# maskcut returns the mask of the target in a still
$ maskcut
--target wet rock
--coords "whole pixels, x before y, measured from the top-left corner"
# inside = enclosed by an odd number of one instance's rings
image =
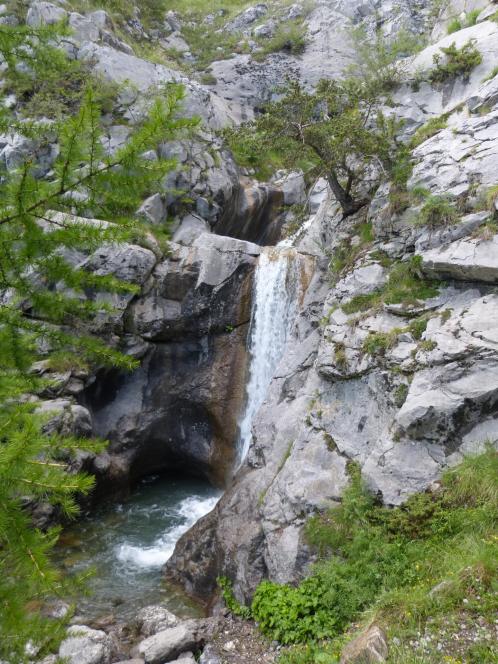
[[[388,647],[385,633],[378,625],[372,625],[371,627],[348,643],[343,650],[340,661],[341,664],[374,664],[378,662],[386,662],[388,654]]]
[[[58,652],[60,658],[67,660],[68,664],[110,664],[112,657],[113,643],[111,637],[106,634],[102,631],[91,629],[83,625],[74,625],[69,628],[67,632],[68,636],[61,644]]]

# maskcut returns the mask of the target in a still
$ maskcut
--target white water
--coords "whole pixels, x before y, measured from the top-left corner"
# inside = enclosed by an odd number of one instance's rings
[[[181,523],[167,529],[149,546],[138,546],[127,543],[122,543],[115,547],[116,558],[128,569],[132,567],[150,569],[162,567],[172,555],[177,542],[184,533],[188,530],[201,518],[213,509],[220,497],[208,497],[190,496],[181,502],[175,510],[174,514],[168,515]]]
[[[239,467],[246,458],[252,439],[252,421],[265,399],[271,380],[280,361],[295,318],[297,303],[301,289],[300,264],[297,252],[293,248],[285,246],[266,247],[260,255],[255,275],[254,297],[250,331],[249,349],[250,359],[249,378],[246,389],[246,408],[240,424],[239,443]]]

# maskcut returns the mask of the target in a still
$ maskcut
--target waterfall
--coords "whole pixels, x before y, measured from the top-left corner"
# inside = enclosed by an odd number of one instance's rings
[[[260,255],[255,274],[255,278],[252,313],[249,335],[249,352],[250,356],[249,375],[246,390],[246,407],[239,426],[238,459],[238,468],[246,458],[251,443],[252,435],[251,431],[253,418],[265,399],[269,385],[282,356],[297,310],[297,304],[301,290],[301,269],[299,256],[294,248],[285,246],[266,247]]]

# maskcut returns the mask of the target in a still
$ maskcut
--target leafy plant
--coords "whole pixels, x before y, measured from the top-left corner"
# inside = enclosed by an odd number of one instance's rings
[[[218,577],[217,582],[218,586],[221,590],[222,596],[226,606],[233,614],[245,619],[249,619],[251,616],[251,611],[250,607],[245,606],[239,603],[235,597],[233,590],[231,581],[226,577]]]
[[[375,619],[387,628],[391,637],[396,636],[398,645],[392,652],[395,663],[421,661],[408,645],[413,631],[434,625],[437,635],[438,623],[451,617],[461,620],[464,597],[473,619],[479,614],[493,623],[498,601],[496,594],[496,575],[498,571],[498,539],[494,533],[498,513],[498,453],[490,447],[484,454],[465,459],[461,465],[444,473],[439,491],[414,494],[401,507],[387,508],[380,505],[365,487],[357,465],[349,466],[350,483],[344,494],[341,505],[311,519],[307,526],[307,537],[322,559],[309,577],[296,587],[264,583],[254,613],[261,617],[265,633],[286,643],[300,640],[307,645],[284,652],[281,661],[291,664],[307,664],[313,662],[336,662],[347,629],[353,621]],[[467,646],[468,662],[479,653],[488,658],[497,653],[493,644],[472,642]],[[321,643],[325,632],[331,639],[329,643]],[[432,592],[435,587],[443,588],[439,594]],[[314,612],[309,613],[314,601]]]
[[[235,155],[242,158],[242,165],[250,164],[258,170],[268,164],[268,155],[278,155],[280,165],[291,168],[301,165],[309,177],[325,176],[345,216],[355,213],[368,202],[382,175],[373,176],[374,172],[395,173],[403,163],[405,180],[408,160],[399,158],[403,149],[397,138],[399,124],[394,118],[386,118],[381,109],[381,96],[387,85],[386,80],[393,76],[391,55],[374,48],[369,57],[343,80],[321,80],[314,92],[309,92],[297,81],[288,81],[279,99],[268,104],[261,115],[254,121],[225,131],[224,136]]]
[[[468,76],[474,68],[482,63],[482,56],[475,44],[475,40],[470,40],[458,50],[454,41],[450,46],[440,48],[441,53],[436,53],[433,57],[435,67],[430,73],[429,78],[432,83],[442,83],[459,75]],[[442,54],[445,56],[443,60]]]
[[[279,25],[275,35],[264,42],[262,51],[253,55],[256,60],[262,59],[271,53],[280,52],[286,52],[293,55],[298,55],[303,53],[307,43],[306,34],[307,30],[304,24],[293,22],[288,23],[283,23]]]

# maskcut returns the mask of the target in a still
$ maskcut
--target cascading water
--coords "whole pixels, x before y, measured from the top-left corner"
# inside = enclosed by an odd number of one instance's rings
[[[301,269],[299,256],[294,248],[283,245],[265,248],[260,255],[255,275],[254,296],[249,338],[250,367],[246,393],[246,408],[240,424],[238,451],[238,468],[242,464],[248,453],[252,437],[252,421],[264,400],[273,375],[281,359],[296,314],[297,304],[301,290]]]

